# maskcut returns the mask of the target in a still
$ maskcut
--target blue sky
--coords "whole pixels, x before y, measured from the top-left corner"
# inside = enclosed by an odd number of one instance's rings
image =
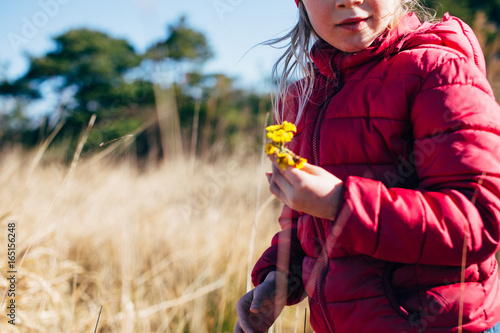
[[[281,51],[265,46],[259,46],[251,50],[254,45],[287,32],[295,23],[297,18],[297,8],[292,0],[186,0],[180,1],[164,0],[25,0],[23,1],[4,1],[0,15],[0,64],[3,68],[2,73],[11,79],[21,76],[27,69],[27,62],[26,54],[37,56],[42,55],[54,47],[50,39],[72,28],[88,27],[105,32],[114,37],[125,38],[141,53],[151,44],[166,37],[166,26],[176,22],[181,15],[187,15],[189,25],[204,32],[217,57],[205,66],[205,72],[223,72],[240,79],[243,84],[256,85],[269,75],[271,67]]]

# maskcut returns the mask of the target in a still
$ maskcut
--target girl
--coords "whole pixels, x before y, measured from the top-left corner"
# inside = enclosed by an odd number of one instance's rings
[[[289,35],[291,43],[283,58],[280,102],[277,108],[276,122],[288,121],[296,124],[297,132],[289,148],[309,161],[302,170],[294,168],[281,169],[273,158],[272,173],[267,173],[271,192],[285,204],[279,221],[282,228],[255,266],[252,275],[255,288],[241,298],[237,305],[238,320],[234,332],[264,332],[270,327],[285,305],[296,304],[308,295],[311,326],[317,332],[500,332],[500,287],[495,252],[499,250],[500,224],[500,110],[485,76],[485,63],[479,44],[470,28],[459,19],[446,15],[439,23],[421,22],[412,9],[419,5],[412,0],[296,0],[300,13],[299,22]],[[302,70],[304,78],[288,87],[287,83],[294,69]]]

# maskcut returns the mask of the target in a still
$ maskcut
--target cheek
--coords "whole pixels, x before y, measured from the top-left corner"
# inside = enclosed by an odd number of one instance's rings
[[[315,33],[320,35],[321,36],[323,32],[324,32],[322,28],[323,26],[322,22],[317,20],[318,19],[312,19],[310,16],[309,18],[310,22],[313,29]]]
[[[381,7],[374,11],[376,19],[373,23],[373,29],[378,30],[376,31],[381,31],[388,27],[394,20],[394,19],[398,12],[398,7],[382,6]]]
[[[318,34],[323,35],[327,34],[328,31],[326,27],[327,25],[325,21],[323,19],[322,21],[316,22],[313,26],[314,29]],[[321,37],[325,37],[327,36],[323,36]]]
[[[322,9],[324,10],[315,10],[309,14],[309,19],[313,28],[315,32],[319,34],[322,38],[327,37],[325,36],[321,36],[322,34],[327,34],[331,33],[331,28],[333,27],[332,16],[327,8]]]
[[[391,0],[387,1],[378,1],[377,4],[377,9],[380,14],[385,18],[388,16],[391,16],[397,13],[402,5],[402,1],[398,0]]]

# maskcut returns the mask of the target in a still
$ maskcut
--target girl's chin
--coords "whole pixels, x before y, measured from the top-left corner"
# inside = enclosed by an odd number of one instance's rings
[[[346,40],[339,43],[338,42],[334,44],[330,43],[332,45],[336,48],[344,52],[348,53],[352,53],[359,52],[367,48],[373,43],[377,36],[372,36],[365,38],[360,38],[357,36],[354,38],[346,39]]]
[[[367,48],[371,45],[373,41],[366,43],[351,44],[338,47],[335,47],[338,49],[344,52],[349,53],[354,53],[362,51]]]

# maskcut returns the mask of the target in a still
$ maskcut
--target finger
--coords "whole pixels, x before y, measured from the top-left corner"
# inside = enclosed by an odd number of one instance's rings
[[[237,317],[238,315],[237,324],[235,327],[235,332],[254,333],[254,325],[256,321],[256,315],[248,310],[253,302],[254,294],[254,290],[244,295],[241,299],[240,299],[236,305]]]
[[[307,163],[304,163],[303,167],[301,170],[310,174],[316,175],[320,175],[326,173],[330,174],[329,172],[322,168],[318,166]]]
[[[271,193],[272,194],[279,200],[286,205],[288,204],[286,202],[285,204],[285,199],[281,191],[276,184],[277,183],[271,182],[270,185],[269,189]]]
[[[333,174],[326,170],[321,167],[306,163],[305,163],[303,169],[302,167],[302,171],[303,171],[310,175],[315,176],[324,177],[324,179],[330,178],[331,180],[332,181],[338,184],[343,182],[340,179]],[[304,173],[300,174],[298,174],[299,177],[304,175]]]
[[[340,181],[339,179],[329,172],[321,167],[306,163],[305,163],[303,168],[299,170],[300,169],[294,168],[290,168],[290,171],[283,175],[287,180],[291,184],[295,190],[299,190],[300,188],[309,185],[313,178],[320,177],[324,180],[330,179],[330,181],[333,179]]]
[[[311,164],[306,162],[306,164],[305,162],[302,168],[303,171],[310,173],[314,173],[314,172],[317,167],[317,166]]]
[[[250,310],[251,313],[258,313],[262,310],[262,306],[263,302],[262,300],[258,300],[254,298],[254,300],[253,300],[249,310]]]
[[[274,155],[268,155],[268,157],[272,164],[278,163],[277,162],[277,157]]]
[[[270,298],[270,294],[274,294],[275,290],[275,284],[274,280],[271,284],[265,283],[254,289],[254,292],[252,302],[250,306],[250,311],[253,313],[264,313],[268,312],[274,308],[273,304],[274,304],[272,295]]]
[[[324,169],[316,165],[311,164],[307,163],[304,163],[304,165],[301,170],[314,175],[319,175],[326,172],[329,172]]]
[[[303,169],[298,169],[292,166],[288,166],[284,171],[283,169],[277,162],[273,162],[273,173],[278,173],[291,184],[298,183],[302,180],[300,178],[304,176]]]
[[[278,162],[276,158],[272,160],[272,163],[273,173],[278,172],[279,174],[283,174],[286,170],[283,170],[283,169]]]
[[[279,166],[273,165],[273,174],[272,181],[276,184],[279,189],[284,195],[286,197],[293,191],[293,187],[284,174],[281,173],[282,169]]]
[[[283,203],[285,198],[283,193],[275,181],[275,176],[271,176],[269,179],[269,189],[272,194],[281,201],[282,201]]]
[[[254,331],[250,326],[246,325],[244,330],[242,325],[240,325],[240,320],[239,318],[237,322],[236,320],[236,326],[234,326],[234,333],[254,333]]]
[[[263,306],[264,303],[267,298],[267,294],[264,287],[266,283],[263,283],[258,287],[254,289],[252,301],[249,308],[251,312],[256,313],[257,313],[262,310]]]
[[[234,330],[234,333],[245,333],[241,327],[239,323],[239,319],[236,323]]]
[[[282,194],[280,189],[275,182],[275,176],[276,172],[274,166],[272,167],[273,171],[271,172],[266,172],[266,175],[267,179],[268,179],[270,192],[274,195],[279,199],[282,200],[282,197],[281,199]]]
[[[253,333],[255,332],[253,328],[253,325],[256,320],[252,317],[255,317],[256,315],[252,313],[248,313],[243,317],[239,317],[237,325],[235,328],[235,332]]]

